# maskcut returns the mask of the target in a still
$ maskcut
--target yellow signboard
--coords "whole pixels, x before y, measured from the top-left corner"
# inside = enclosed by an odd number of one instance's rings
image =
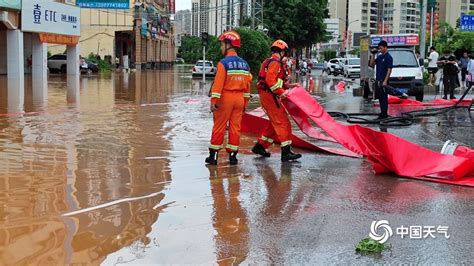
[[[369,44],[368,39],[361,39],[360,42],[360,48],[361,52],[368,51],[369,49]]]

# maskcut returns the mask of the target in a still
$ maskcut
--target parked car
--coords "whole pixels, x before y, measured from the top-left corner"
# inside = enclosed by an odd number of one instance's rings
[[[198,60],[200,61],[197,61],[192,70],[192,75],[195,76],[202,76],[203,74],[204,69],[205,71],[205,75],[208,76],[215,76],[217,71],[217,70],[216,66],[215,68],[212,61],[207,61],[206,59],[205,65],[204,65],[202,60]]]
[[[329,75],[334,74],[338,74],[340,73],[339,69],[343,69],[342,68],[341,62],[345,59],[343,58],[336,58],[329,60],[327,63],[327,67],[325,70]]]
[[[66,73],[67,71],[67,55],[65,54],[57,54],[48,58],[47,65],[50,72],[55,72]],[[82,73],[87,73],[89,70],[88,66],[85,60],[81,59],[79,62],[79,68]]]
[[[342,64],[343,66],[344,76],[349,78],[355,75],[358,76],[360,76],[360,58],[345,58]]]
[[[86,64],[87,62],[88,70],[89,68],[90,72],[95,73],[99,72],[99,68],[98,64],[95,63],[87,59],[85,59]]]
[[[175,60],[175,64],[184,64],[185,62],[183,58],[176,58]]]

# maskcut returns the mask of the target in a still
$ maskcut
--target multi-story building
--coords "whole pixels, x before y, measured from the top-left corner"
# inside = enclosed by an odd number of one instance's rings
[[[183,34],[190,35],[192,31],[191,28],[191,11],[189,10],[181,10],[176,12],[174,20],[174,26],[175,24],[174,30],[175,34]]]
[[[192,0],[192,35],[200,36],[202,32],[208,32],[209,34],[217,36],[226,30],[243,25],[244,20],[252,17],[252,7],[255,0]]]
[[[210,0],[192,0],[192,35],[196,36],[200,36],[202,32],[209,32],[209,27],[210,5]]]
[[[421,8],[420,1],[416,0],[385,0],[383,6],[383,13],[384,27],[385,25],[384,31],[388,33],[398,34],[407,33],[418,33],[420,28],[421,22]]]
[[[438,5],[440,14],[440,22],[446,22],[452,26],[452,27],[456,27],[456,23],[458,18],[463,14],[467,14],[471,11],[474,11],[474,0],[437,0]]]
[[[98,55],[102,58],[109,56],[114,64],[117,58],[122,66],[124,65],[124,56],[128,56],[129,67],[133,67],[139,69],[152,67],[173,62],[175,57],[174,46],[174,37],[173,30],[171,26],[168,1],[164,0],[152,0],[146,1],[134,0],[130,0],[129,4],[130,8],[119,10],[115,9],[81,8],[81,34],[80,41],[81,49],[80,54],[85,57],[91,54]],[[64,52],[64,46],[60,45],[51,45],[47,48],[52,54]],[[70,0],[67,2],[76,2]]]

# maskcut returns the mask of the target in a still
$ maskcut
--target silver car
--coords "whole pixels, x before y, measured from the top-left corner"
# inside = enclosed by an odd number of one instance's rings
[[[197,61],[192,70],[192,75],[195,76],[202,76],[204,71],[206,76],[215,76],[217,71],[216,66],[215,68],[212,61],[207,61],[206,59],[205,66],[204,65],[202,60],[198,60],[200,61]]]

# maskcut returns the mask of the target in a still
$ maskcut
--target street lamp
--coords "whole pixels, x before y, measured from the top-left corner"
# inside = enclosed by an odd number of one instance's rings
[[[349,22],[348,24],[347,21],[347,20],[340,18],[338,19],[342,21],[345,23],[347,23],[346,32],[346,41],[347,45],[345,49],[346,49],[346,58],[348,53],[349,47],[349,43],[348,39],[349,40],[348,36],[349,32],[349,28],[352,23],[359,21],[359,19],[354,20]]]

